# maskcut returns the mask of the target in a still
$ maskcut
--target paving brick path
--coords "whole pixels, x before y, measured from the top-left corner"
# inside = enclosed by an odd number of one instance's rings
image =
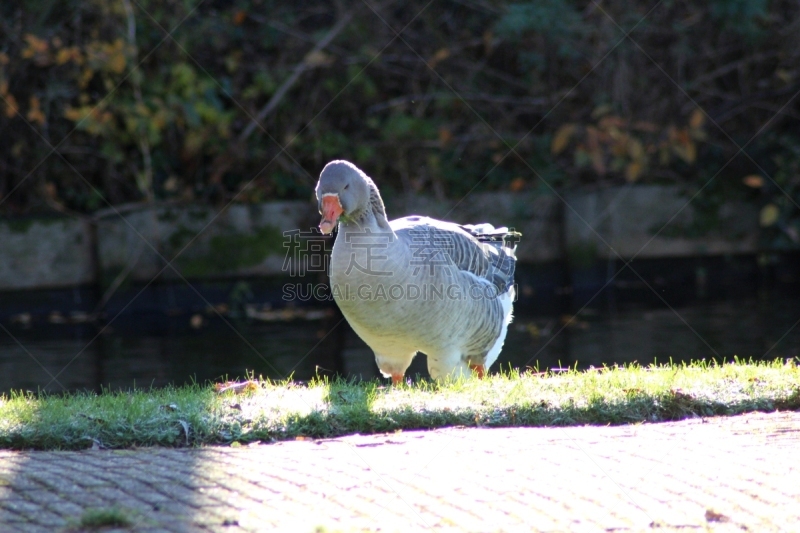
[[[65,452],[0,452],[0,531],[56,531],[77,522],[85,509],[117,507],[134,520],[133,531],[293,531],[476,531],[800,531],[800,413],[774,413],[634,426],[603,427],[484,429],[450,429],[227,448]]]

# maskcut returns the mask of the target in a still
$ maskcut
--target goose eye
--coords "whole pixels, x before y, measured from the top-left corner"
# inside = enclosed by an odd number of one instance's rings
[[[347,190],[349,188],[349,184],[347,184],[344,186],[344,190]]]

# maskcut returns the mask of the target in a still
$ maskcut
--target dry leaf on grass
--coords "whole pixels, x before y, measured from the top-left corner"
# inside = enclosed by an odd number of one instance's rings
[[[728,522],[730,519],[726,516],[711,509],[707,509],[705,513],[705,519],[709,522]]]
[[[252,380],[250,380],[243,382],[235,382],[227,381],[229,382],[215,384],[214,388],[216,393],[222,393],[231,391],[237,394],[256,391],[259,387],[258,383]]]

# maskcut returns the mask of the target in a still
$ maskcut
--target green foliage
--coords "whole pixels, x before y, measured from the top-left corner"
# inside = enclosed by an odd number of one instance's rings
[[[555,47],[559,57],[574,57],[578,55],[578,50],[575,45],[580,41],[581,37],[587,30],[586,23],[580,12],[571,0],[545,0],[536,2],[518,3],[509,5],[506,14],[500,18],[496,25],[496,30],[499,34],[519,43],[524,35],[542,35],[550,45]],[[526,52],[521,56],[527,65],[538,68],[545,68],[544,57],[539,51]]]
[[[768,9],[768,0],[714,0],[711,4],[710,10],[712,17],[723,23],[726,29],[750,38],[758,37],[760,33],[759,28],[759,22],[764,20],[767,15]]]
[[[770,179],[762,179],[758,188],[758,200],[761,206],[761,223],[764,229],[762,236],[765,246],[772,249],[797,249],[800,245],[800,193],[800,138],[794,133],[767,135],[759,147],[772,154],[772,160],[765,170],[771,174]],[[773,216],[766,216],[767,212],[773,212]]]
[[[5,214],[68,209],[88,213],[112,204],[168,199],[214,203],[263,201],[274,198],[309,198],[319,169],[332,158],[350,158],[376,177],[387,194],[424,192],[456,197],[473,189],[547,190],[551,187],[605,186],[633,181],[683,184],[697,190],[737,152],[738,146],[771,120],[800,85],[800,50],[793,39],[800,6],[787,0],[715,0],[707,4],[610,1],[599,4],[569,0],[526,2],[411,2],[382,9],[383,24],[369,8],[321,0],[303,3],[241,0],[226,3],[33,0],[0,5],[0,206]],[[788,147],[798,103],[793,101],[758,143],[757,164],[765,168],[777,158],[793,158]],[[779,189],[748,196],[741,179],[747,171],[733,164],[719,176],[739,188],[724,187],[714,194],[739,196],[778,208],[782,221],[797,218],[795,207],[779,204]],[[343,14],[342,9],[353,9],[351,21],[320,51],[308,54]],[[251,121],[263,109],[266,117],[248,134]],[[295,71],[302,71],[293,84],[285,85]],[[400,40],[393,32],[409,23]]]
[[[116,507],[109,508],[94,508],[86,510],[81,516],[79,523],[79,527],[90,530],[97,530],[110,527],[125,528],[132,526],[133,522],[129,517],[127,513]]]

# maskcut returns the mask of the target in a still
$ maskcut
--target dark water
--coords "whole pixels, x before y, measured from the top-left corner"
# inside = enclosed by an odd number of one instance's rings
[[[331,308],[323,318],[314,320],[298,319],[266,323],[244,318],[221,318],[210,312],[176,314],[152,313],[119,320],[106,329],[94,324],[70,324],[3,322],[0,332],[0,391],[44,389],[50,391],[147,386],[244,377],[248,372],[276,378],[308,379],[318,372],[372,377],[379,375],[371,353]],[[569,323],[570,313],[518,314],[510,331],[498,365],[546,368],[576,366],[581,368],[637,361],[642,364],[715,358],[729,360],[735,356],[754,359],[800,357],[800,300],[791,291],[775,290],[715,301],[697,300],[669,308],[661,302],[624,303],[603,301],[586,308]],[[424,356],[418,356],[409,372],[426,374]]]
[[[599,315],[591,312],[565,327],[565,319],[528,319],[520,316],[514,325],[514,336],[507,345],[506,358],[513,366],[522,366],[533,357],[548,367],[558,360],[566,366],[576,364],[582,368],[612,363],[626,363],[636,361],[640,363],[717,359],[731,360],[735,357],[759,359],[800,357],[800,300],[773,294],[720,302],[700,302],[677,308],[641,308],[633,305],[613,314]],[[522,332],[529,329],[528,337]]]

